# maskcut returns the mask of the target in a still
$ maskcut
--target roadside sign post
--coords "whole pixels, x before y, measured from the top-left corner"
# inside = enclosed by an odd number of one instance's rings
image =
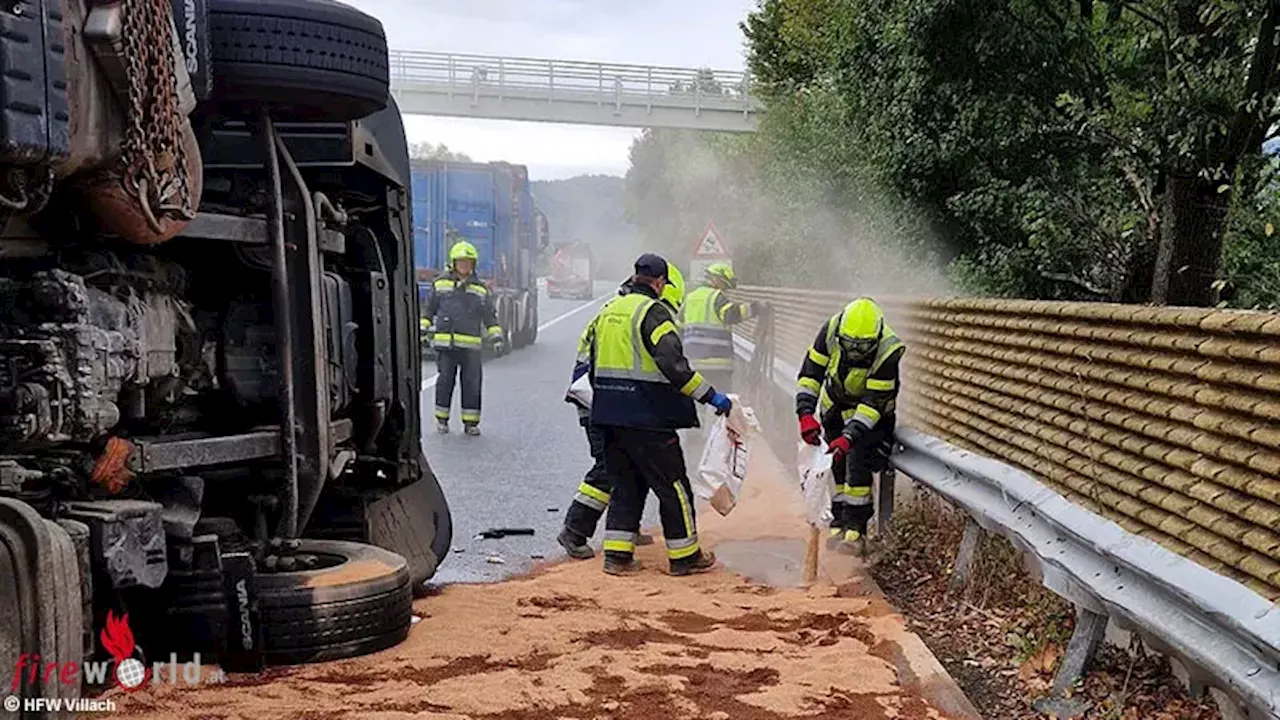
[[[694,246],[689,270],[690,274],[686,278],[686,282],[691,286],[701,279],[706,268],[712,264],[722,262],[732,265],[732,259],[722,236],[715,227],[710,221]]]

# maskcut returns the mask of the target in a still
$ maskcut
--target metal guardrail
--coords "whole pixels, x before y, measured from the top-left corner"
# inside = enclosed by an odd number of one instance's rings
[[[1216,687],[1246,705],[1257,717],[1280,718],[1280,608],[1238,583],[1174,553],[1084,509],[1018,469],[955,447],[941,439],[904,427],[898,435],[904,449],[893,456],[895,468],[962,508],[981,528],[1003,535],[1032,560],[1044,586],[1088,613],[1114,620],[1119,626],[1136,632],[1151,646],[1181,661],[1196,685]],[[773,381],[780,393],[792,395],[798,366],[776,358],[773,363]],[[745,362],[754,357],[754,345],[740,336],[735,336],[735,351]]]
[[[503,97],[509,95],[527,96],[537,94],[553,101],[558,98],[580,101],[587,95],[602,104],[681,104],[697,109],[741,109],[745,114],[757,111],[760,105],[751,95],[749,77],[743,72],[578,61],[398,50],[390,51],[390,82],[401,87],[427,86],[462,95]]]

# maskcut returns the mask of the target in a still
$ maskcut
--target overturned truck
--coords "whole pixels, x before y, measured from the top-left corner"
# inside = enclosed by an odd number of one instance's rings
[[[420,447],[420,365],[407,146],[398,110],[389,94],[387,45],[379,21],[333,0],[20,0],[0,16],[0,286],[0,608],[0,649],[0,662],[18,697],[70,697],[80,684],[22,668],[100,659],[149,663],[197,653],[232,670],[343,657],[388,647],[408,633],[413,593],[433,574],[451,542],[450,510]],[[119,622],[125,617],[134,648],[122,658]],[[111,649],[100,647],[109,615],[116,626]]]

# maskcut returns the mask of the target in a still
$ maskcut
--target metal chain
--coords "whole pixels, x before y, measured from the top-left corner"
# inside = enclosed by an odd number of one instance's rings
[[[122,35],[128,83],[128,117],[121,157],[121,180],[126,191],[137,200],[152,230],[159,232],[161,218],[175,215],[187,220],[195,216],[196,210],[185,170],[187,159],[180,129],[181,117],[178,102],[179,97],[171,32],[172,8],[170,0],[124,0],[122,10]]]

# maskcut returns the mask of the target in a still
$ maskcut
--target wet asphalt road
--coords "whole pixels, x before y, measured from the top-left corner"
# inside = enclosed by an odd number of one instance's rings
[[[454,525],[453,550],[430,583],[491,582],[525,572],[540,562],[560,559],[564,554],[555,541],[574,490],[591,463],[586,437],[578,423],[576,410],[562,400],[572,371],[578,335],[602,302],[616,290],[617,282],[598,282],[595,301],[551,300],[543,294],[539,302],[540,330],[535,344],[485,364],[480,437],[466,437],[461,431],[458,406],[459,389],[455,388],[452,433],[438,436],[433,423],[435,363],[423,367],[424,449],[450,504]],[[486,529],[504,527],[534,528],[535,535],[486,540],[475,536]],[[598,548],[603,521],[593,544]]]

